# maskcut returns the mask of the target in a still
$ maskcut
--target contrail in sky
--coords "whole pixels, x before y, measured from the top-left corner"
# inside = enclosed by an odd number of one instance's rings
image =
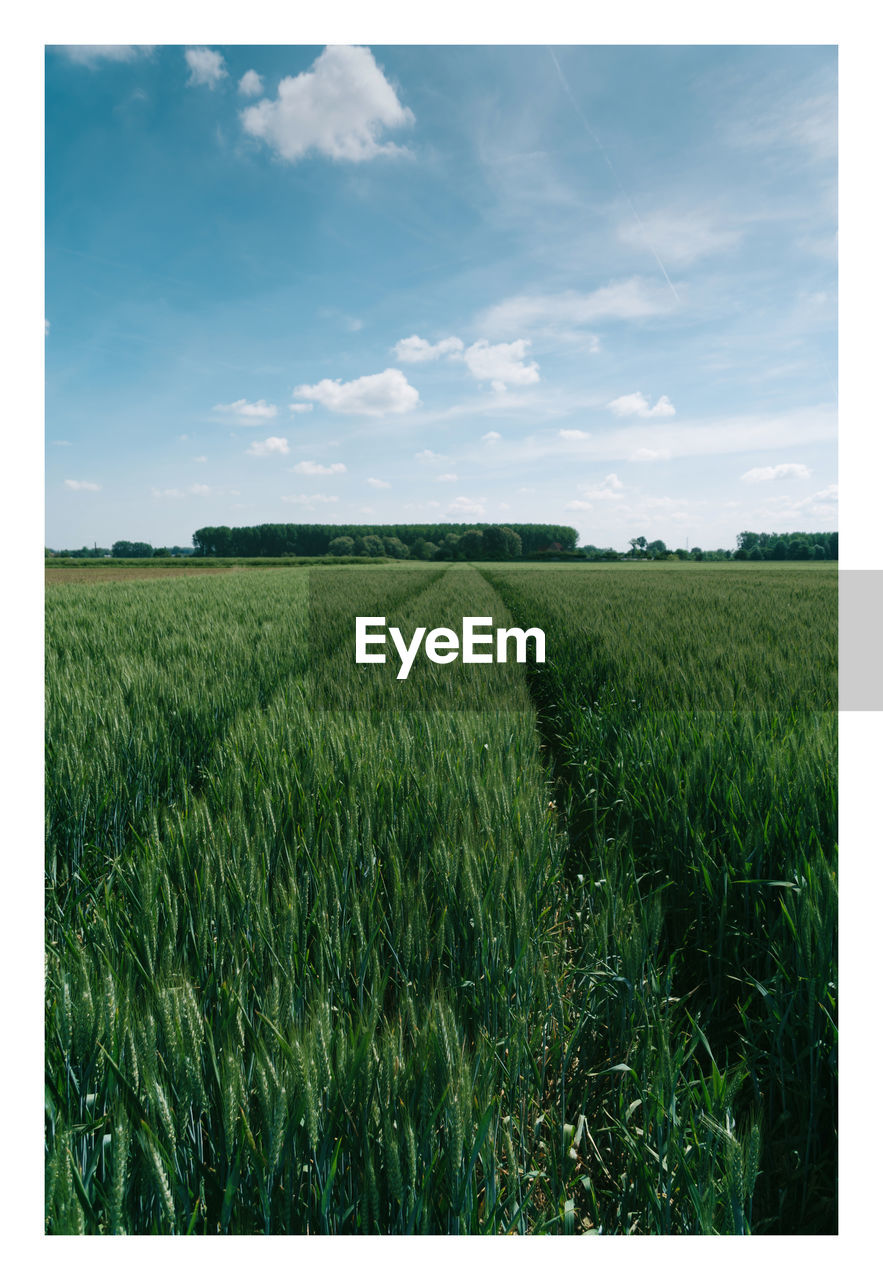
[[[580,121],[603,157],[619,190],[626,201],[643,237],[644,241],[656,262],[677,303],[681,301],[661,259],[649,240],[644,224],[631,198],[622,183],[605,148],[584,114],[574,96],[566,79],[553,49],[549,47],[549,52],[564,91]]]

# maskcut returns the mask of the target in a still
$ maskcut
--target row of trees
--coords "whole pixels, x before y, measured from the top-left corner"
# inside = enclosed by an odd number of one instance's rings
[[[283,556],[390,557],[396,559],[493,561],[527,559],[611,561],[640,559],[645,560],[831,560],[838,560],[838,532],[739,533],[736,549],[668,548],[662,539],[649,541],[643,536],[630,539],[628,552],[588,544],[576,549],[576,529],[554,525],[481,525],[436,524],[371,526],[341,525],[264,525],[244,528],[208,527],[195,531],[192,548],[179,546],[155,548],[146,542],[116,541],[110,549],[95,546],[72,550],[46,550],[47,556],[82,558],[142,558],[191,555],[237,557]]]
[[[111,557],[131,559],[138,558],[193,556],[193,547],[183,547],[179,546],[154,548],[151,544],[144,542],[135,542],[122,540],[114,543],[111,548],[99,547],[95,544],[91,548],[84,546],[79,549],[54,549],[46,548],[46,556],[82,559],[97,559]]]
[[[576,548],[577,530],[567,526],[532,524],[503,525],[431,524],[369,525],[268,524],[244,528],[208,527],[197,530],[192,537],[196,556],[390,556],[394,558],[500,560],[573,552]]]
[[[826,532],[758,533],[744,530],[738,535],[737,546],[733,558],[739,560],[838,560],[838,532]]]

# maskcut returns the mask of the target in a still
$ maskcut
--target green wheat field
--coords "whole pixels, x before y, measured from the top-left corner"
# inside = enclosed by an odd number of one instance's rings
[[[836,570],[825,567],[379,567],[284,568],[148,581],[67,582],[47,586],[46,929],[47,958],[46,1227],[48,1233],[826,1234],[836,1230]],[[405,632],[488,614],[495,624],[544,628],[546,665],[433,666],[419,657],[407,682],[395,680],[396,665],[355,666],[354,616],[382,615]]]

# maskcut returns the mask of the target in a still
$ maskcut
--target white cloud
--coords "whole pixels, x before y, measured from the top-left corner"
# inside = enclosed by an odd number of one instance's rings
[[[148,45],[97,45],[79,44],[58,46],[59,51],[71,61],[78,64],[93,68],[101,62],[128,62],[151,53],[154,46]]]
[[[580,429],[561,429],[558,433],[559,438],[569,441],[574,441],[587,439],[591,437],[591,433]]]
[[[76,491],[99,491],[102,486],[97,483],[86,481],[82,481],[70,479],[65,479],[64,484],[68,489]]]
[[[245,453],[252,456],[261,457],[276,455],[287,455],[290,451],[287,439],[283,437],[270,437],[262,441],[254,441]]]
[[[203,484],[196,483],[189,486],[185,489],[174,488],[158,489],[153,487],[152,492],[153,496],[159,498],[180,499],[190,496],[208,496],[211,492],[210,486]]]
[[[185,51],[185,58],[190,69],[190,74],[187,84],[197,86],[204,86],[213,89],[228,75],[223,56],[215,51],[205,48],[190,48]]]
[[[458,480],[458,476],[454,473],[445,473],[435,476],[436,482],[455,482]]]
[[[329,495],[322,493],[306,494],[287,495],[282,497],[282,501],[288,503],[298,505],[307,508],[313,508],[318,505],[338,503],[338,497],[335,495]]]
[[[665,449],[660,450],[645,448],[637,448],[629,457],[629,461],[638,462],[644,462],[661,461],[669,459],[671,455],[669,451]]]
[[[193,456],[193,461],[199,463],[204,463],[208,461],[207,456],[203,455]]]
[[[783,479],[808,479],[811,473],[805,465],[796,463],[782,463],[780,464],[754,468],[744,472],[740,479],[749,483],[768,482]]]
[[[432,463],[439,462],[445,459],[445,455],[433,452],[432,450],[426,449],[416,453],[414,456],[417,461]]]
[[[459,496],[450,503],[446,509],[450,514],[480,517],[485,514],[485,508],[483,504],[484,499],[475,500],[465,496]]]
[[[327,466],[318,463],[313,461],[304,460],[289,469],[295,473],[305,475],[333,475],[345,473],[347,469],[344,463],[333,463]]]
[[[370,486],[376,489],[387,489],[391,487],[390,482],[374,477],[369,477],[366,482]]]
[[[463,342],[457,337],[448,337],[434,344],[416,335],[398,341],[394,346],[393,351],[398,361],[405,363],[423,363],[441,358],[446,355],[450,356],[461,353],[464,347]]]
[[[504,391],[509,385],[522,386],[538,382],[540,375],[536,362],[524,363],[529,340],[519,339],[509,343],[489,344],[486,339],[480,339],[464,351],[463,357],[470,372],[478,382],[490,381],[494,391]]]
[[[238,91],[241,95],[251,97],[259,95],[263,92],[263,82],[261,76],[251,68],[241,78],[238,84]]]
[[[698,259],[734,246],[742,239],[739,231],[716,226],[711,214],[701,211],[669,212],[643,217],[640,224],[631,218],[618,227],[617,235],[620,242],[645,253],[652,248],[668,266],[685,266]]]
[[[419,394],[400,370],[389,368],[380,373],[364,376],[348,382],[338,380],[324,379],[312,386],[302,385],[295,388],[292,395],[317,402],[334,413],[357,414],[375,417],[393,413],[402,413],[415,408],[419,401]]]
[[[303,413],[312,412],[314,407],[312,403],[293,403],[289,405],[291,412],[296,413]]]
[[[249,402],[243,398],[229,404],[218,404],[214,406],[214,412],[232,416],[246,424],[272,419],[277,416],[278,410],[276,404],[268,404],[262,399],[255,402]]]
[[[70,447],[72,444],[72,442],[64,439],[56,439],[51,441],[52,445],[56,446],[65,447]]]
[[[571,290],[549,295],[517,295],[504,300],[483,313],[478,322],[482,329],[495,335],[510,334],[514,332],[539,331],[558,336],[584,339],[589,335],[575,332],[590,324],[605,320],[641,320],[669,313],[673,309],[674,301],[671,291],[663,285],[638,277],[612,282],[586,294]]]
[[[481,436],[482,443],[494,443],[499,441],[502,439],[502,435],[495,431],[490,431]]]
[[[593,510],[592,503],[578,500],[573,500],[565,504],[565,510],[584,511],[588,511]]]
[[[605,476],[603,484],[593,487],[584,487],[582,491],[588,499],[605,501],[622,498],[623,483],[614,472]]]
[[[314,151],[336,160],[359,161],[402,151],[397,145],[378,141],[383,130],[413,123],[413,113],[399,102],[395,89],[386,79],[369,49],[356,46],[328,46],[307,71],[281,80],[276,99],[266,99],[240,112],[245,132],[266,142],[281,158],[293,162]]]
[[[837,149],[837,114],[836,91],[820,82],[814,85],[806,84],[777,97],[765,89],[754,99],[760,103],[757,111],[735,122],[729,129],[730,141],[739,146],[774,151],[785,149],[805,150],[813,158],[820,161],[833,159]]]
[[[652,407],[644,395],[640,391],[618,397],[610,402],[607,407],[615,414],[620,417],[633,416],[644,418],[664,418],[674,416],[676,411],[668,396],[662,395]]]

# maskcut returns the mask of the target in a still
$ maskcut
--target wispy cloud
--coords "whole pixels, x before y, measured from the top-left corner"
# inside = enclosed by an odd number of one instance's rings
[[[64,484],[69,490],[78,491],[98,491],[103,487],[99,484],[94,482],[71,479],[65,479]]]
[[[262,399],[255,402],[249,402],[243,398],[228,404],[216,404],[213,411],[231,417],[244,424],[252,424],[256,421],[263,421],[272,419],[277,416],[278,410],[276,404],[269,404]]]
[[[325,465],[309,460],[305,460],[288,469],[294,473],[305,475],[326,476],[341,474],[345,473],[347,469],[344,463],[333,463]]]
[[[811,474],[810,469],[803,464],[795,463],[780,463],[782,464],[771,465],[754,468],[747,471],[740,477],[744,481],[750,483],[772,482],[781,479],[807,479]]]
[[[93,69],[103,62],[130,62],[150,54],[156,46],[148,45],[97,45],[80,44],[76,45],[61,45],[55,47],[70,61]]]
[[[330,495],[322,493],[306,494],[284,495],[281,500],[286,503],[300,506],[306,509],[312,509],[318,506],[337,503],[339,500],[336,495]]]
[[[482,331],[495,335],[505,335],[520,332],[541,332],[553,336],[568,335],[605,320],[638,321],[669,314],[676,304],[669,290],[658,282],[637,277],[627,279],[612,282],[587,293],[569,290],[553,294],[529,294],[515,295],[489,308],[478,317],[477,324]]]
[[[368,477],[366,483],[370,486],[376,489],[388,489],[391,487],[390,482],[374,477]]]

